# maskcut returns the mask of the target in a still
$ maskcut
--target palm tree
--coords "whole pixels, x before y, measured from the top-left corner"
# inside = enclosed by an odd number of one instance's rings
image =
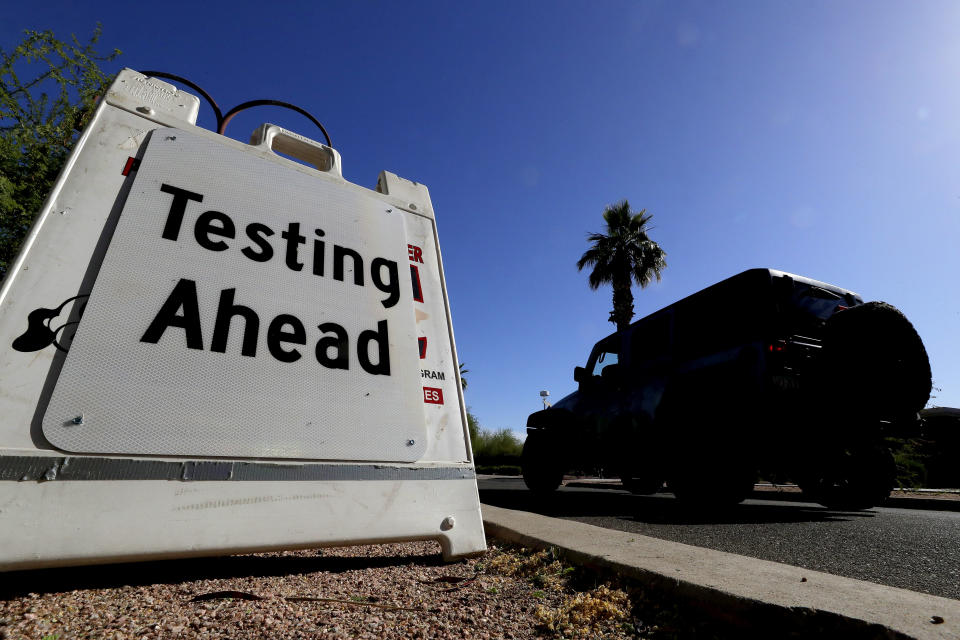
[[[461,362],[459,366],[460,379],[462,388],[465,392],[468,384],[466,378],[464,377],[466,373],[469,373],[469,370],[465,368],[465,364]]]
[[[593,266],[589,278],[589,286],[594,290],[607,283],[611,283],[613,287],[613,308],[608,319],[617,325],[618,331],[628,327],[634,314],[631,288],[634,282],[645,288],[653,279],[660,280],[662,271],[667,265],[665,261],[666,252],[654,241],[648,237],[649,225],[652,216],[644,209],[636,213],[631,211],[627,199],[606,208],[603,214],[607,227],[605,233],[590,233],[587,239],[592,245],[581,257],[577,263],[578,270],[583,270],[585,266]]]

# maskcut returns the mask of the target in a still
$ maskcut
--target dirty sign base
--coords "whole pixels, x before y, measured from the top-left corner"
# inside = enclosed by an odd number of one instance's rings
[[[0,534],[0,545],[4,550],[0,571],[207,555],[217,555],[285,549],[377,543],[401,540],[432,539],[439,541],[444,558],[448,560],[482,551],[472,532],[483,531],[479,511],[472,505],[476,500],[475,478],[454,480],[246,482],[96,481],[0,482],[0,504],[5,504],[4,522],[28,525],[31,535],[17,535],[6,524]],[[366,506],[361,515],[355,510],[358,501]],[[423,504],[422,496],[430,495],[429,504]],[[422,506],[412,510],[409,504],[417,502]]]

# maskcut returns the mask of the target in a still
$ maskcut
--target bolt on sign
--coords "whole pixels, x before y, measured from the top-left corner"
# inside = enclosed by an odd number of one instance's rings
[[[383,171],[373,191],[343,180],[339,153],[330,147],[268,123],[257,129],[249,146],[197,127],[198,98],[160,80],[124,69],[96,111],[0,290],[0,501],[6,505],[0,525],[0,570],[34,567],[409,539],[437,539],[447,559],[485,549],[475,477],[433,209],[426,187]]]

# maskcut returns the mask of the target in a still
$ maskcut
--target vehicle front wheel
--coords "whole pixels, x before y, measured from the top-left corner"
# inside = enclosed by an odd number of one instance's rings
[[[523,479],[528,489],[534,492],[543,494],[552,492],[558,488],[563,481],[564,468],[555,447],[545,434],[529,433],[524,444],[521,457],[521,466]]]

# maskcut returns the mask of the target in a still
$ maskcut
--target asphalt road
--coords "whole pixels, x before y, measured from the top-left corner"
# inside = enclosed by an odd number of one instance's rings
[[[695,514],[686,509],[669,494],[639,497],[622,490],[564,487],[547,498],[535,498],[518,479],[479,479],[480,502],[511,509],[518,509],[639,534],[784,563],[800,567],[960,600],[960,512],[879,507],[861,512],[832,511],[812,503],[751,499],[722,514]]]

